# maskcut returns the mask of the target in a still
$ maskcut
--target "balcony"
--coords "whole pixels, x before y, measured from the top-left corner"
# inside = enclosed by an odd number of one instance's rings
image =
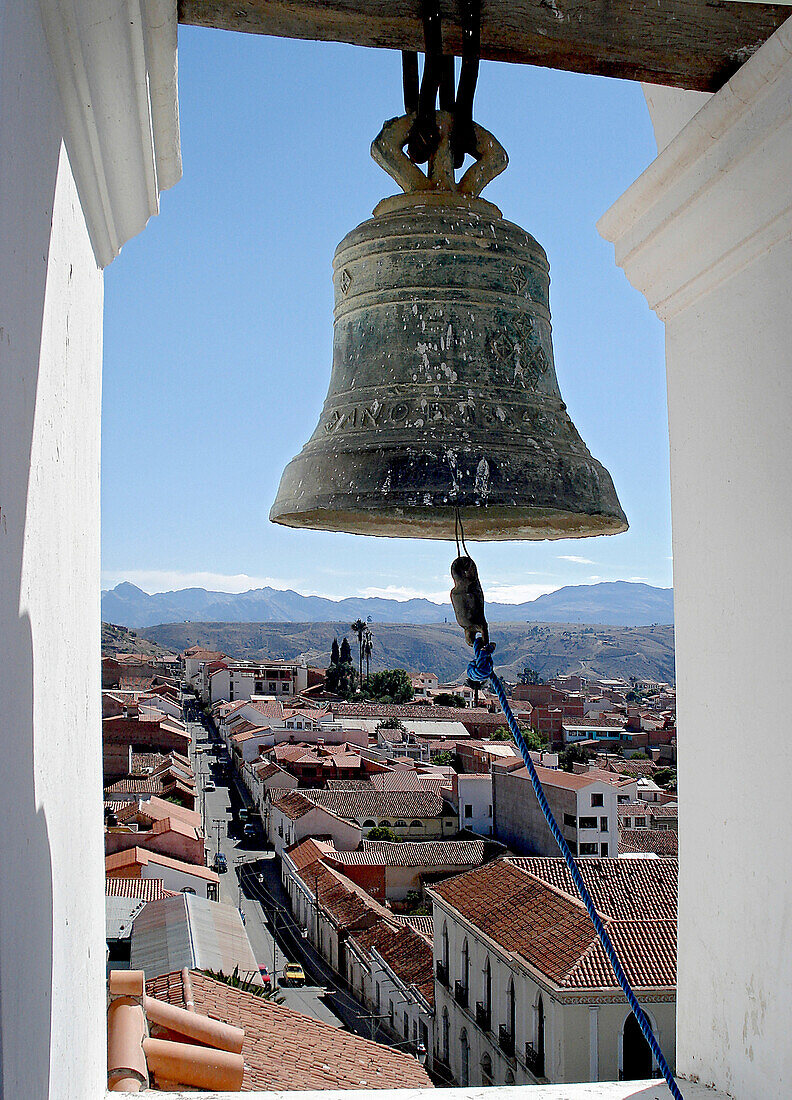
[[[499,1025],[498,1038],[499,1047],[507,1056],[512,1057],[514,1054],[514,1038],[513,1034],[506,1025]]]
[[[446,988],[449,988],[448,966],[437,960],[436,965],[436,978],[439,983]]]
[[[467,987],[461,980],[456,980],[454,986],[454,998],[457,1004],[467,1009],[468,1001],[468,992]]]
[[[489,1006],[479,1001],[475,1007],[475,1018],[477,1026],[484,1031],[489,1031],[491,1028],[491,1012]]]
[[[536,1050],[533,1043],[529,1042],[525,1044],[525,1065],[534,1077],[544,1077],[544,1054]]]

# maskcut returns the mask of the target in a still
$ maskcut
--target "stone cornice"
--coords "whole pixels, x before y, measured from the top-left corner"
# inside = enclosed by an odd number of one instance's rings
[[[616,261],[662,319],[666,321],[751,263],[756,258],[792,232],[792,190],[789,186],[789,166],[792,161],[792,18],[779,28],[721,90],[711,98],[598,222],[600,234],[615,245]]]
[[[142,230],[151,216],[159,211],[159,193],[175,184],[181,176],[177,88],[177,0],[39,0],[50,56],[63,107],[66,147],[97,262],[103,268],[116,256],[124,243]]]

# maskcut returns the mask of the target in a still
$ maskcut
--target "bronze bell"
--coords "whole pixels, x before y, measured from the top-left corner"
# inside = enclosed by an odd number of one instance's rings
[[[372,146],[373,155],[407,192],[380,202],[371,218],[349,233],[337,248],[333,262],[335,297],[333,366],[329,390],[317,428],[304,448],[285,469],[269,519],[287,526],[390,536],[453,539],[457,509],[466,537],[477,540],[552,539],[619,533],[628,528],[609,473],[588,451],[569,416],[559,390],[554,367],[549,306],[549,265],[544,251],[531,235],[503,218],[497,206],[477,197],[482,186],[506,167],[506,154],[490,133],[475,127],[481,157],[456,183],[448,145],[451,117],[439,112],[436,119],[443,140],[426,177],[403,153],[413,116],[390,120]]]

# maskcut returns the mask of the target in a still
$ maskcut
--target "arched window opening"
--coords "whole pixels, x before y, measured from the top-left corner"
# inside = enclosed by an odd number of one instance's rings
[[[515,1043],[516,1005],[515,990],[513,978],[510,977],[507,993],[507,1026],[512,1043]]]
[[[368,829],[376,827],[376,823],[373,819],[369,819],[363,822],[363,829]]]
[[[491,1056],[486,1052],[482,1055],[480,1065],[481,1069],[482,1085],[489,1086],[493,1084],[492,1061]]]
[[[469,987],[469,972],[470,960],[468,938],[464,939],[462,951],[462,980],[466,994]]]
[[[423,828],[423,823],[418,820],[414,820],[410,822],[410,828],[415,829],[419,829]]]
[[[645,1080],[652,1077],[652,1055],[648,1044],[640,1029],[634,1014],[630,1013],[625,1021],[622,1039],[622,1070],[620,1077],[624,1080]]]
[[[483,971],[483,1006],[486,1013],[489,1014],[491,1010],[491,999],[492,989],[491,966],[489,957],[487,957],[485,963]]]
[[[450,1028],[448,1011],[444,1007],[442,1015],[441,1042],[441,1055],[443,1062],[447,1065],[449,1064],[450,1044]]]
[[[544,1058],[545,1060],[545,1021],[543,999],[540,992],[537,1003],[536,1030],[536,1044],[535,1048],[536,1052],[535,1067],[534,1071],[535,1075],[543,1077],[545,1073]]]
[[[394,822],[394,828],[405,829],[408,827],[406,821],[399,819]]]
[[[382,828],[390,828],[391,824],[389,820],[386,819],[379,822],[379,826]]]
[[[461,1087],[467,1087],[469,1084],[469,1042],[467,1032],[464,1027],[460,1033],[460,1053],[459,1076],[459,1083]]]
[[[509,1086],[515,1084],[515,1078],[514,1074],[512,1070],[508,1070],[506,1074],[505,1081],[505,1085]]]
[[[444,921],[441,938],[442,964],[448,977],[449,959],[449,942],[447,925]]]

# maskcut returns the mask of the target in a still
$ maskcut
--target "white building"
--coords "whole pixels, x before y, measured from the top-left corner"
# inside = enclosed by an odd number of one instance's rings
[[[103,270],[159,209],[159,194],[181,178],[177,96],[177,7],[171,0],[45,0],[37,4],[0,0],[0,269],[11,273],[3,294],[3,402],[0,411],[0,605],[2,724],[15,734],[5,740],[0,831],[3,846],[0,888],[0,1024],[4,1094],[93,1100],[104,1095],[106,1078],[103,857],[100,742],[100,442]],[[792,341],[789,171],[792,164],[792,23],[780,22],[733,51],[731,78],[712,94],[650,84],[644,87],[659,154],[598,223],[628,277],[664,324],[670,440],[681,803],[679,1071],[742,1099],[786,1095],[792,1071],[787,1029],[792,985],[792,950],[786,930],[791,891],[787,870],[792,823],[782,819],[770,833],[757,806],[784,804],[791,748],[780,714],[786,712],[792,596],[787,580],[792,518],[789,351]],[[577,25],[619,36],[618,11],[641,22],[624,54],[635,62],[666,15],[660,6],[580,6],[580,23],[547,14],[546,35],[575,34]],[[710,20],[731,20],[731,2],[688,5],[673,25],[694,64]],[[775,768],[739,769],[749,712]],[[711,806],[685,778],[706,776],[729,810],[711,847]],[[585,1089],[588,1100],[624,1100],[625,1088],[615,1083]],[[752,13],[777,19],[783,8],[745,4],[731,23],[742,27]],[[395,22],[383,31],[397,49],[416,45]],[[344,28],[355,40],[371,31],[360,11]],[[265,19],[276,6],[245,7],[248,20]],[[494,10],[495,36],[510,33]],[[686,1100],[702,1094],[696,1084],[685,1084]],[[74,799],[75,776],[80,776],[85,796]],[[27,883],[26,904],[20,905],[19,882]]]
[[[458,815],[459,829],[472,831],[482,836],[493,836],[492,773],[486,773],[460,773],[453,776],[453,787],[458,805]]]
[[[288,699],[305,691],[308,685],[308,674],[305,662],[290,662],[253,665],[229,663],[226,667],[215,670],[209,678],[209,702],[248,700],[255,696],[268,696]]]
[[[581,775],[537,766],[536,771],[543,786],[549,806],[573,853],[582,856],[616,856],[618,848],[618,805],[636,799],[637,779],[593,768]],[[493,818],[494,836],[515,852],[529,854],[556,855],[557,845],[534,796],[526,767],[520,763],[493,766]]]
[[[561,858],[505,858],[433,886],[429,891],[434,904],[436,1055],[459,1086],[533,1084],[542,1080],[557,1082],[649,1079],[656,1070],[651,1053],[637,1027]],[[675,993],[676,863],[675,859],[583,860],[580,870],[600,912],[609,917],[609,932],[622,951],[624,965],[649,1016],[664,1055],[672,1066],[675,1058]]]

